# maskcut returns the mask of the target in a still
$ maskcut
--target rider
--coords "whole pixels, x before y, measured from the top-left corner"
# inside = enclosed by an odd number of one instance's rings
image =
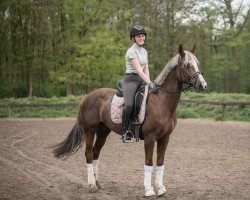
[[[122,122],[123,130],[123,138],[122,136],[123,142],[131,139],[129,135],[131,133],[129,129],[133,107],[133,104],[135,93],[138,87],[144,83],[148,84],[153,93],[157,93],[158,87],[154,82],[150,81],[150,78],[148,64],[148,58],[147,51],[143,47],[146,43],[146,37],[147,35],[143,26],[137,25],[131,29],[130,34],[130,38],[134,43],[127,51],[125,56],[126,62],[126,73],[123,84],[122,91],[123,89],[124,102],[125,104],[123,112],[123,118]]]

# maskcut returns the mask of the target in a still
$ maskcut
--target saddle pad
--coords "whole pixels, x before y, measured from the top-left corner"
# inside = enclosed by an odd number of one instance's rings
[[[111,120],[115,123],[122,123],[122,115],[124,102],[124,98],[123,97],[119,97],[115,94],[112,99],[111,106]],[[146,85],[141,107],[140,110],[140,111],[137,117],[138,121],[134,122],[131,123],[133,124],[140,124],[144,121],[146,110],[146,102],[148,94],[148,85]]]

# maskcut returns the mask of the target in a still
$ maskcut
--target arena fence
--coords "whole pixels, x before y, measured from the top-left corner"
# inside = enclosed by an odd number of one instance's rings
[[[226,107],[229,106],[245,106],[250,105],[250,101],[242,100],[233,101],[231,100],[211,100],[195,99],[184,99],[184,98],[180,100],[180,103],[186,103],[203,104],[216,105],[220,105],[221,107],[221,120],[223,121],[225,119],[226,113]]]
[[[195,99],[185,99],[183,98],[179,100],[181,104],[185,103],[202,104],[218,105],[221,106],[221,118],[222,122],[225,118],[226,114],[226,107],[229,106],[245,106],[250,105],[250,101],[240,100],[234,101],[222,100],[213,100]],[[0,105],[0,108],[6,109],[6,110],[8,113],[7,117],[11,117],[11,109],[19,107],[33,107],[31,108],[40,107],[61,107],[76,106],[79,104],[77,103],[61,103],[57,104],[51,103],[53,104],[43,103],[26,103],[28,104],[22,103],[24,104],[16,104]]]

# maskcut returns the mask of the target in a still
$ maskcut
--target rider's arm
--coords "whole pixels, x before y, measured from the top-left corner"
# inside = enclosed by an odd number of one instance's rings
[[[141,78],[148,84],[151,82],[149,78],[149,73],[149,72],[146,72],[147,71],[148,71],[148,66],[146,66],[143,68],[147,67],[147,69],[145,72],[144,74],[144,72],[141,67],[137,58],[132,58],[131,61],[131,63]],[[146,73],[147,73],[148,73],[147,75]]]
[[[148,62],[143,69],[143,71],[147,76],[150,80],[149,70],[148,65]]]

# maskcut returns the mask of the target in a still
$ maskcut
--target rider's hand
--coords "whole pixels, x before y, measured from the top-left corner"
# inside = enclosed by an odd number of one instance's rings
[[[159,87],[156,83],[152,82],[151,83],[150,81],[149,86],[153,93],[156,93],[158,91]]]

